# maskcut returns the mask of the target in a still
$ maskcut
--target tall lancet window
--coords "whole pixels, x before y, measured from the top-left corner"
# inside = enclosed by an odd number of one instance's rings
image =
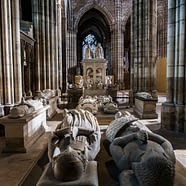
[[[96,47],[98,42],[97,41],[96,37],[92,34],[88,34],[83,40],[82,45],[82,58],[85,59],[85,52],[87,47],[89,46],[91,49],[94,55]]]

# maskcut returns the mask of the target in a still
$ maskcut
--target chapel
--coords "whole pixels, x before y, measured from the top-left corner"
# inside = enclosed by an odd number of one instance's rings
[[[0,141],[0,183],[5,186],[43,186],[37,181],[40,180],[48,160],[47,154],[48,136],[63,119],[63,113],[68,109],[76,109],[82,98],[91,99],[88,104],[85,100],[81,108],[91,111],[97,119],[101,130],[106,130],[107,126],[114,120],[116,111],[129,112],[133,114],[143,123],[148,125],[153,130],[169,139],[173,146],[176,157],[180,167],[176,169],[176,179],[181,180],[186,184],[186,174],[177,178],[177,170],[185,170],[186,164],[182,164],[182,160],[178,160],[180,156],[186,161],[186,147],[185,143],[186,135],[186,2],[182,0],[1,0],[0,7]],[[97,158],[98,165],[98,185],[103,186],[118,186],[117,180],[112,179],[106,166],[102,161],[106,156],[101,142],[100,151]],[[108,96],[109,101],[113,101],[114,105],[104,108],[107,112],[102,112],[95,103],[95,99],[101,100],[103,96]],[[177,186],[182,183],[176,182]]]

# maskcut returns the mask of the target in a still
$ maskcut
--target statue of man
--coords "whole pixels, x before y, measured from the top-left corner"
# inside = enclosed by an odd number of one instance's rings
[[[104,52],[102,47],[100,43],[98,43],[98,44],[95,51],[95,58],[99,58],[104,59]]]
[[[125,184],[129,186],[136,185],[140,185],[147,186],[151,185],[172,186],[174,185],[175,163],[175,157],[173,149],[171,143],[163,137],[150,131],[147,127],[138,122],[128,111],[124,117],[120,114],[116,114],[119,116],[108,126],[106,133],[107,139],[109,142],[109,149],[107,149],[111,155],[115,164],[119,171],[119,181],[121,186]]]
[[[93,160],[96,156],[100,149],[100,137],[101,139],[100,129],[97,120],[93,114],[88,111],[80,109],[73,109],[69,110],[65,109],[64,112],[64,118],[61,124],[58,125],[58,126],[49,139],[48,152],[49,159],[52,164],[53,174],[55,178],[61,181],[72,181],[76,180],[81,177],[81,176],[86,169],[87,162]]]

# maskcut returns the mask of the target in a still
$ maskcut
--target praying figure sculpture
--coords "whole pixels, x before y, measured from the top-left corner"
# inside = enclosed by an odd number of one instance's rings
[[[100,129],[97,120],[93,114],[86,110],[80,109],[74,109],[70,110],[64,109],[64,118],[61,124],[58,125],[58,126],[51,136],[49,140],[48,153],[49,159],[52,165],[52,169],[54,177],[59,181],[65,182],[66,181],[74,181],[80,179],[85,172],[89,161],[93,161],[100,149],[100,137],[101,139]]]
[[[95,58],[99,58],[104,59],[104,52],[102,47],[100,43],[98,43],[98,44],[95,51]]]
[[[109,153],[112,157],[115,165],[118,171],[118,180],[121,186],[127,185],[128,186],[132,186],[136,185],[143,186],[174,186],[175,164],[175,157],[173,148],[171,144],[168,140],[163,137],[159,135],[154,133],[141,123],[133,116],[127,111],[124,116],[119,111],[116,115],[116,119],[108,126],[106,133],[107,140],[105,142],[105,146]]]
[[[85,51],[85,59],[92,59],[93,55],[92,57],[92,49],[91,51],[90,45],[88,45]]]

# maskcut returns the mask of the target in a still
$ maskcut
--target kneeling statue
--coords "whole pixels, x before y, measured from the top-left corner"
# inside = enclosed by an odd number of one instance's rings
[[[168,140],[163,137],[159,135],[154,133],[141,123],[132,115],[126,111],[124,117],[121,113],[117,113],[115,119],[108,127],[106,131],[106,135],[107,139],[105,145],[105,146],[112,157],[116,167],[118,171],[118,179],[121,186],[125,185],[130,186],[138,185],[141,186],[174,186],[175,164],[175,157],[172,145]]]

